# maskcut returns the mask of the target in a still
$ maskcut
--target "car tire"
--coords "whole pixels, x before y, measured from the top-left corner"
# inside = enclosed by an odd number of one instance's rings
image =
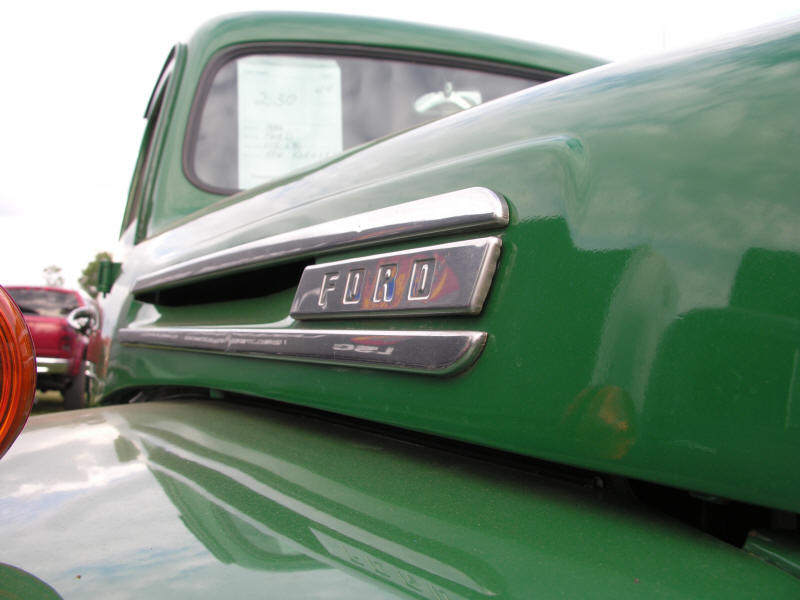
[[[79,374],[72,378],[68,385],[62,392],[63,401],[65,410],[71,410],[84,408],[88,405],[87,396],[88,387],[85,370],[82,367]]]

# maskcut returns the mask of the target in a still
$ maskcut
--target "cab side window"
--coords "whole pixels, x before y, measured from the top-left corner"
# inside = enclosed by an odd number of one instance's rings
[[[219,61],[201,89],[190,126],[184,157],[188,177],[197,186],[208,191],[227,194],[278,178],[375,139],[419,125],[531,86],[548,78],[540,73],[505,67],[504,72],[492,72],[471,66],[435,64],[427,62],[368,56],[341,56],[328,54],[272,53],[254,51],[241,53]]]

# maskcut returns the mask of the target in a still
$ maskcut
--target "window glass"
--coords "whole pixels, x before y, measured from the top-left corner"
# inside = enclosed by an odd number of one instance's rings
[[[74,293],[40,289],[22,288],[9,288],[7,290],[24,314],[54,317],[67,316],[71,311],[80,306],[80,302]]]
[[[121,233],[137,218],[142,198],[147,163],[153,147],[155,129],[160,116],[164,98],[174,67],[177,47],[173,47],[169,54],[151,94],[144,116],[147,120],[129,192],[127,204],[122,226]]]
[[[320,161],[355,146],[468,108],[538,83],[534,77],[511,76],[464,68],[385,59],[344,56],[269,54],[253,54],[232,59],[216,72],[202,107],[189,157],[193,177],[202,184],[219,191],[245,189]]]

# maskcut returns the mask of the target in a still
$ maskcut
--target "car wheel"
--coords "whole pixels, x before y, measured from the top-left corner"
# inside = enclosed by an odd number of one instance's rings
[[[87,383],[87,378],[84,369],[81,369],[78,375],[73,378],[62,393],[65,410],[72,410],[87,407],[87,394],[88,388]]]

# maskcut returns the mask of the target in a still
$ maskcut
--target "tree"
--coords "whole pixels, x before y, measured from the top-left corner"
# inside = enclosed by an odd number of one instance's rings
[[[61,273],[62,271],[61,267],[54,265],[49,265],[43,269],[42,274],[47,286],[54,287],[63,287],[64,283],[64,279]]]
[[[103,251],[96,254],[95,258],[84,268],[78,280],[79,286],[92,297],[96,298],[98,293],[97,289],[99,268],[100,263],[104,261],[112,261],[112,256],[110,252]]]

